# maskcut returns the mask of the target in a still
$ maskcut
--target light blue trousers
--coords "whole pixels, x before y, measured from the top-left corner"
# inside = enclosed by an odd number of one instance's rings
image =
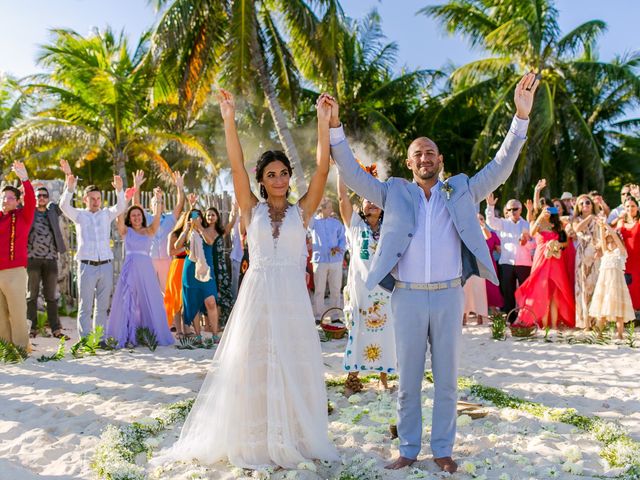
[[[78,330],[80,338],[86,336],[98,325],[105,327],[107,319],[107,313],[109,309],[110,301],[113,285],[113,261],[99,266],[94,266],[78,262],[78,286],[79,294],[78,317]]]
[[[410,459],[416,459],[421,449],[422,430],[421,387],[425,369],[426,354],[429,346],[434,382],[434,402],[430,445],[435,458],[451,456],[456,432],[457,374],[464,305],[464,296],[462,286],[436,291],[412,290],[396,288],[391,296],[391,305],[394,323],[399,379],[398,406],[398,429],[400,455]]]

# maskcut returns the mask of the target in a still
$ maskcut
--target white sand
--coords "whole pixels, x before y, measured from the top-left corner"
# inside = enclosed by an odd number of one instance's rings
[[[37,363],[37,356],[55,351],[57,339],[37,337],[32,357],[20,365],[0,365],[1,396],[0,403],[0,479],[64,479],[95,478],[90,463],[101,432],[106,425],[128,423],[147,416],[163,405],[196,395],[213,353],[209,350],[178,350],[173,347],[159,347],[154,353],[145,348],[101,353],[97,356],[74,359],[69,355],[60,362]],[[465,327],[460,374],[471,375],[482,383],[501,388],[512,394],[552,406],[576,408],[581,414],[593,414],[620,421],[636,439],[640,439],[639,351],[625,346],[573,345],[537,342],[497,342],[490,339],[488,327]],[[478,474],[483,473],[490,479],[506,473],[512,478],[546,478],[549,468],[558,468],[566,460],[567,448],[575,444],[583,457],[579,462],[586,476],[607,473],[597,454],[599,444],[569,426],[544,422],[527,415],[490,408],[489,416],[460,427],[454,455],[461,465],[465,461],[475,462]],[[380,467],[398,453],[395,445],[375,432],[385,432],[387,427],[375,422],[367,414],[355,425],[351,420],[355,411],[337,389],[331,389],[328,395],[337,408],[330,418],[330,432],[341,453],[348,458],[359,452],[375,460]],[[231,469],[226,465],[207,467],[175,464],[162,478],[225,478],[232,478]],[[342,340],[323,343],[327,376],[342,375],[341,366],[344,344]],[[361,396],[359,407],[379,408],[374,383]],[[427,439],[417,467],[435,474]],[[432,387],[425,383],[425,415],[430,418]],[[409,470],[395,472],[382,471],[384,478],[407,478]],[[335,465],[330,468],[319,466],[321,479],[333,475],[340,467]],[[63,324],[68,334],[75,336],[74,320],[64,318]],[[395,397],[382,396],[382,409],[394,407]],[[166,432],[165,446],[179,434],[178,427]],[[297,478],[319,478],[309,472],[302,472]],[[559,478],[578,478],[561,471]],[[462,472],[454,478],[471,478]],[[278,472],[275,477],[282,478],[286,472]],[[514,447],[522,457],[512,455]]]

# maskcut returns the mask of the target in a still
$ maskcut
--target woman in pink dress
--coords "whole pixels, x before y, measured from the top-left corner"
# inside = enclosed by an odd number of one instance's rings
[[[490,230],[486,225],[484,216],[482,214],[478,214],[478,219],[490,253],[495,271],[498,272],[497,263],[494,254],[500,255],[501,251],[501,243],[499,238],[495,231]],[[496,312],[503,306],[504,301],[499,286],[485,280],[487,300],[490,314]]]
[[[516,291],[516,304],[522,309],[518,319],[519,323],[527,325],[533,323],[533,313],[539,326],[545,329],[549,326],[554,329],[561,323],[569,327],[575,327],[575,304],[572,286],[569,281],[565,262],[562,256],[567,240],[566,234],[563,229],[556,207],[546,207],[532,226],[531,233],[534,237],[537,245],[530,276]]]

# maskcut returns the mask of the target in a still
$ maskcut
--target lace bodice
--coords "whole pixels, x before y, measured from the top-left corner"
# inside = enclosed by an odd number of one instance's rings
[[[274,239],[274,232],[268,210],[268,206],[265,202],[261,202],[254,208],[247,232],[250,260],[250,267],[261,268],[272,266],[293,266],[301,268],[305,267],[308,254],[306,244],[306,232],[302,220],[301,211],[298,205],[291,205],[287,210],[278,231],[278,237]]]
[[[600,268],[614,268],[623,271],[625,270],[626,259],[626,255],[621,252],[618,248],[617,248],[612,251],[605,252],[601,260]]]

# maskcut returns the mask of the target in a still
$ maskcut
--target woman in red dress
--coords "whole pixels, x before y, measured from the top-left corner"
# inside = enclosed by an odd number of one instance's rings
[[[534,313],[537,324],[543,328],[551,327],[555,330],[558,326],[559,322],[571,328],[575,325],[575,304],[572,286],[569,281],[565,262],[562,256],[567,237],[556,208],[547,207],[541,213],[533,225],[531,231],[537,245],[530,276],[517,290],[515,295],[517,305],[522,309],[517,322],[526,325],[533,325],[533,317],[530,312]]]
[[[627,258],[625,270],[626,277],[630,277],[631,281],[628,285],[634,310],[640,310],[640,211],[638,207],[638,200],[631,196],[628,196],[624,203],[625,212],[618,223],[618,228],[620,232],[627,250]]]

